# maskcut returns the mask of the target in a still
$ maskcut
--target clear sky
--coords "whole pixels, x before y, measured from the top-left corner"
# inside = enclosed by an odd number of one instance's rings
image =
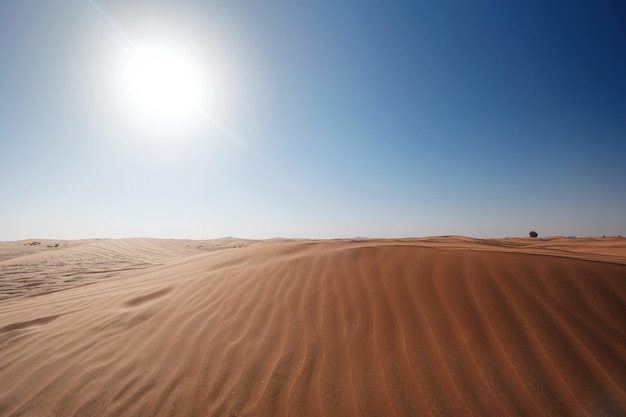
[[[481,0],[404,1],[278,0],[239,1],[24,0],[0,2],[0,240],[142,236],[187,238],[240,237],[386,237],[460,234],[481,237],[526,236],[531,229],[543,235],[626,235],[626,5],[623,1]],[[165,107],[179,102],[135,88],[153,75],[144,66],[129,84],[122,79],[130,57],[151,48],[164,48],[173,58],[154,64],[155,71],[179,60],[196,75],[193,108],[173,122],[166,113],[149,113],[153,102]],[[179,76],[175,86],[195,78]]]

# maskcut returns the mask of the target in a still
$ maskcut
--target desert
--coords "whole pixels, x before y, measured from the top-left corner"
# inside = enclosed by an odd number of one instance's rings
[[[31,0],[0,2],[0,417],[626,417],[626,1],[383,1]]]
[[[0,242],[0,416],[581,416],[626,416],[626,238],[476,239],[457,235],[431,238],[306,240],[294,239],[248,240],[230,238],[217,240],[127,239],[67,241],[39,240]]]

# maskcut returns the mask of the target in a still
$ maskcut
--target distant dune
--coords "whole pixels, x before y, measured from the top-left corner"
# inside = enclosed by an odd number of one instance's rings
[[[75,241],[29,241],[0,243],[0,416],[533,416],[626,416],[626,239],[508,239],[486,240],[452,236],[425,239],[302,241],[272,240],[262,242],[233,239],[198,241],[142,239]]]

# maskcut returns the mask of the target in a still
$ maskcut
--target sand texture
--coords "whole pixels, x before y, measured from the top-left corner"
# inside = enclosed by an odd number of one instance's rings
[[[187,241],[140,239],[44,242],[36,248],[27,241],[0,243],[0,364],[0,416],[499,416],[626,416],[626,239],[516,239],[482,240],[458,237],[420,239],[309,241]]]

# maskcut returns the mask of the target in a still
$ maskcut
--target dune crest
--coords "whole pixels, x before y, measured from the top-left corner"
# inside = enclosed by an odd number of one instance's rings
[[[617,239],[607,252],[590,243],[587,251],[580,242],[565,248],[567,241],[501,243],[452,237],[424,239],[268,242],[240,248],[174,257],[156,266],[113,279],[33,297],[14,297],[0,303],[0,416],[554,416],[626,416],[626,245]]]

